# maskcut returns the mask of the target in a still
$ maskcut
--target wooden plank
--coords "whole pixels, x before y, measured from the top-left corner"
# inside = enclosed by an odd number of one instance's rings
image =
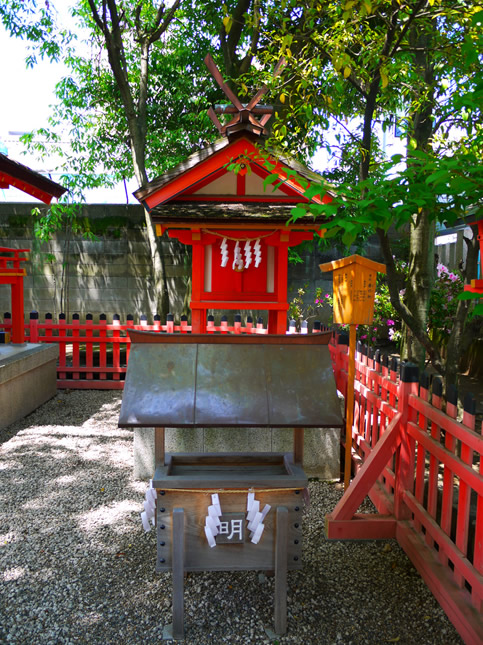
[[[480,495],[483,495],[483,478],[471,467],[461,461],[453,452],[436,441],[424,433],[422,433],[417,425],[413,423],[408,423],[407,429],[409,434],[420,443],[433,455],[448,468],[449,473],[448,480],[453,480],[454,476],[458,477],[462,480]]]
[[[296,489],[305,488],[307,482],[307,478],[288,477],[284,475],[277,476],[270,473],[266,474],[260,473],[248,473],[252,475],[248,479],[246,473],[224,471],[226,472],[215,475],[211,473],[203,474],[192,473],[185,475],[173,475],[169,477],[169,486],[165,486],[168,482],[161,482],[157,477],[157,472],[153,482],[158,488],[174,489],[183,489],[188,488],[192,489],[207,488],[221,489],[244,488],[290,488]]]
[[[116,382],[108,380],[100,381],[102,380],[80,380],[76,381],[67,379],[59,379],[57,381],[57,385],[58,389],[82,389],[105,390],[111,389],[114,390],[122,390],[124,387],[124,381],[118,381]]]
[[[293,459],[296,464],[303,466],[304,452],[304,428],[294,428],[294,438]]]
[[[457,547],[466,555],[468,554],[468,544],[471,501],[471,489],[465,482],[461,481],[459,485],[458,505],[457,516],[456,537],[455,542]],[[472,465],[474,453],[465,442],[461,444],[461,460],[468,465]],[[465,409],[463,419],[463,424],[471,430],[475,429],[475,415],[468,413]],[[464,581],[455,574],[455,578],[459,586],[463,586]]]
[[[173,588],[172,611],[173,615],[173,638],[181,640],[184,639],[184,508],[173,508],[173,515],[172,568]]]
[[[483,581],[482,577],[462,552],[458,548],[451,539],[417,501],[413,495],[407,492],[405,496],[405,502],[417,519],[425,528],[426,532],[430,533],[433,541],[438,544],[438,556],[441,561],[442,566],[446,566],[453,582],[457,579],[457,574],[467,580],[471,586],[474,594],[479,598],[483,598]],[[454,569],[453,571],[447,563],[448,559],[453,563]],[[436,555],[436,550],[432,548],[432,550]],[[440,558],[444,554],[444,561]]]
[[[396,537],[399,544],[404,550],[447,615],[464,641],[468,645],[478,645],[483,642],[483,624],[480,613],[472,607],[468,592],[456,586],[452,578],[452,573],[450,569],[442,565],[438,560],[435,553],[427,546],[421,536],[412,529],[409,522],[401,521],[397,525]]]
[[[274,602],[274,625],[276,634],[281,635],[286,634],[287,614],[287,562],[288,554],[287,550],[288,530],[288,512],[286,507],[278,506],[276,513],[276,532],[275,555],[275,579]]]
[[[482,435],[462,424],[435,407],[425,402],[421,399],[415,396],[409,396],[409,405],[417,411],[425,415],[431,422],[444,429],[450,432],[453,437],[463,442],[476,452],[483,453],[483,439]],[[433,405],[435,398],[440,398],[433,396]]]
[[[332,331],[324,332],[314,334],[300,335],[296,334],[290,335],[258,335],[254,334],[246,335],[224,335],[220,336],[203,334],[175,335],[167,335],[156,332],[144,331],[129,329],[128,331],[130,339],[134,343],[188,344],[256,344],[279,345],[328,345]],[[233,303],[238,306],[241,303]]]
[[[185,571],[224,571],[263,570],[273,571],[275,566],[276,510],[279,506],[287,507],[289,520],[288,533],[288,568],[292,570],[302,568],[302,514],[304,505],[302,491],[292,491],[266,492],[255,490],[255,499],[259,502],[262,510],[267,504],[271,507],[263,522],[265,528],[259,542],[253,544],[248,534],[244,543],[217,544],[211,548],[207,540],[204,529],[211,499],[211,493],[217,492],[223,515],[234,513],[246,513],[248,489],[242,489],[238,492],[225,493],[216,489],[204,489],[200,492],[168,490],[158,490],[157,511],[157,532],[158,544],[165,543],[162,548],[158,547],[157,571],[170,571],[172,566],[172,552],[169,542],[172,535],[172,509],[183,506],[185,521]]]

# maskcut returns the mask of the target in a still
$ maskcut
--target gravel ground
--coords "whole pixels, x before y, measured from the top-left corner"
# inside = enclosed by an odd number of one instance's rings
[[[161,640],[164,626],[171,622],[171,574],[155,574],[155,532],[144,534],[139,517],[146,484],[132,480],[132,432],[117,428],[121,393],[97,391],[63,391],[30,416],[0,432],[0,569],[2,578],[0,608],[0,643],[58,644],[81,643],[149,644]],[[263,628],[272,626],[273,578],[261,576],[256,572],[188,574],[185,588],[186,645],[286,643],[307,645],[360,644],[455,645],[463,642],[396,541],[328,542],[323,533],[324,515],[332,510],[342,493],[335,484],[311,482],[311,505],[304,517],[304,570],[288,573],[288,635],[271,642]]]

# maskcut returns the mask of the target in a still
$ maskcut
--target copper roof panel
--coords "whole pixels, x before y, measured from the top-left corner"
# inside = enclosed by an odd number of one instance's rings
[[[265,347],[265,361],[270,425],[275,427],[288,425],[296,427],[334,427],[342,424],[339,400],[337,396],[329,350],[327,346],[295,346],[274,345]]]
[[[155,426],[186,427],[334,427],[343,425],[331,364],[329,350],[326,345],[312,344],[312,338],[307,338],[308,345],[288,345],[274,338],[255,339],[225,339],[218,337],[197,342],[195,338],[185,338],[177,344],[174,336],[162,338],[158,333],[157,342],[133,342],[128,366],[119,422],[122,427],[150,427]]]
[[[167,426],[195,426],[194,406],[195,402],[196,368],[197,345],[187,345],[180,346],[168,344],[133,344],[131,349],[119,420],[119,426],[140,427]]]
[[[269,425],[265,373],[263,362],[263,351],[255,345],[198,345],[198,352],[196,403],[196,423],[202,426],[244,426],[248,427]]]

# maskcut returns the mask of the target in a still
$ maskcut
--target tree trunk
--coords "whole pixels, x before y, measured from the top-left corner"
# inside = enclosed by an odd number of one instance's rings
[[[458,375],[461,358],[463,353],[470,343],[471,335],[465,332],[467,316],[472,301],[466,300],[460,300],[457,309],[447,346],[446,365],[446,388],[450,385],[458,385]],[[477,276],[478,255],[479,249],[477,227],[473,226],[473,239],[464,238],[467,245],[467,254],[465,272],[465,283],[470,284],[472,279]]]
[[[433,20],[426,23],[422,21],[409,30],[409,41],[414,50],[414,68],[416,75],[413,103],[416,108],[410,116],[411,129],[408,135],[408,152],[415,146],[420,151],[428,152],[432,151],[434,90],[433,85],[434,79],[431,55]],[[410,231],[410,254],[409,277],[406,288],[406,300],[409,308],[421,329],[426,331],[430,296],[434,281],[434,248],[435,224],[430,211],[422,210],[413,216]],[[403,322],[403,341],[401,349],[401,358],[413,361],[423,369],[426,353],[424,348],[407,325]],[[410,155],[407,160],[408,166],[411,162]]]
[[[411,224],[410,237],[409,270],[409,277],[406,287],[406,303],[421,329],[426,330],[430,297],[434,281],[434,250],[435,222],[430,220],[426,214],[422,213],[414,217]],[[401,348],[401,358],[409,360],[419,365],[421,369],[424,367],[426,352],[424,348],[407,325],[403,323],[403,332]]]

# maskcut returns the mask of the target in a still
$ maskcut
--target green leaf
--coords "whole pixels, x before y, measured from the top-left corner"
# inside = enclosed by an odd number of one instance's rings
[[[341,230],[342,229],[338,226],[334,226],[333,228],[329,228],[324,234],[324,239],[329,239],[336,236]]]
[[[478,315],[479,316],[483,316],[483,304],[477,304],[473,310],[469,315],[470,319],[471,318]]]
[[[291,211],[291,218],[294,220],[299,219],[299,218],[307,215],[307,209],[301,206],[295,206]]]
[[[269,184],[273,184],[275,181],[279,180],[279,176],[278,173],[273,173],[269,175],[264,179],[263,184],[264,190],[266,190],[266,189]]]
[[[450,180],[451,179],[451,175],[448,170],[444,169],[442,169],[432,174],[428,177],[426,178],[425,183],[428,184],[438,183],[444,181]]]
[[[464,292],[459,293],[457,297],[460,300],[478,300],[482,298],[483,298],[483,295],[478,293],[468,291],[464,291]]]

